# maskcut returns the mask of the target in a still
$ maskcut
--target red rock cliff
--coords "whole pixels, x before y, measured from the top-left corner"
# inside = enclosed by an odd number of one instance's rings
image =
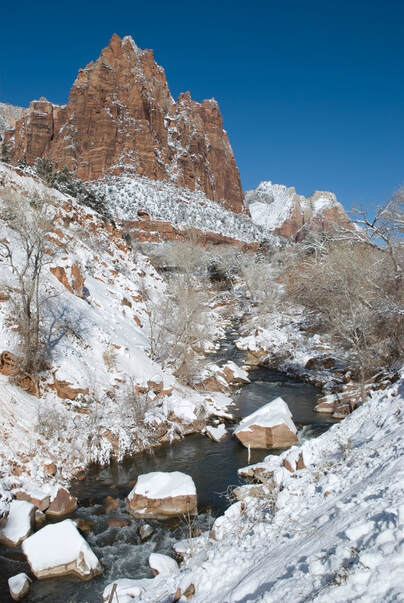
[[[115,34],[95,63],[91,62],[80,71],[72,87],[67,105],[62,107],[56,106],[43,99],[31,102],[28,114],[18,121],[14,130],[6,133],[8,140],[14,147],[14,158],[31,163],[39,156],[47,157],[60,167],[65,166],[76,171],[84,179],[95,179],[103,175],[107,170],[118,173],[129,169],[153,179],[170,180],[191,190],[200,189],[210,198],[223,204],[235,212],[245,211],[239,174],[230,144],[222,125],[222,119],[216,100],[205,100],[201,104],[191,100],[189,93],[181,94],[176,103],[171,97],[163,68],[155,63],[152,50],[139,50],[131,37],[121,38]]]

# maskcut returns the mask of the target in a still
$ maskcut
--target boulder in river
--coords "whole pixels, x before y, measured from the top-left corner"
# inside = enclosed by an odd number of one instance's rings
[[[135,518],[142,519],[159,519],[161,520],[188,514],[195,514],[197,511],[197,497],[195,484],[190,476],[180,472],[153,472],[146,474],[140,475],[134,487],[128,496],[127,501],[127,509]]]
[[[210,426],[209,425],[205,428],[205,432],[207,436],[211,439],[216,442],[219,442],[226,438],[227,434],[227,432],[226,428],[224,424],[220,424],[216,427]]]
[[[60,487],[57,492],[56,496],[54,497],[46,511],[46,514],[51,517],[57,518],[64,517],[70,514],[76,509],[77,505],[77,498],[73,496],[64,488]]]
[[[233,433],[245,447],[269,449],[274,448],[287,448],[297,442],[297,429],[293,422],[291,413],[286,403],[282,398],[278,397],[243,419]]]
[[[102,572],[102,566],[88,544],[80,534],[72,520],[67,519],[58,523],[47,525],[24,541],[22,546],[22,550],[27,559],[33,574],[39,579],[53,578],[62,576],[73,575],[83,580],[89,580]]]
[[[17,500],[13,500],[10,505],[9,515],[4,526],[0,531],[0,542],[8,546],[13,547],[17,546],[26,538],[31,534],[34,522],[35,510],[35,506],[31,503],[27,501]]]
[[[29,489],[23,489],[19,490],[15,493],[15,497],[19,500],[23,500],[31,502],[35,507],[41,511],[45,511],[49,507],[50,501],[49,495],[45,492],[37,488],[33,488]]]
[[[150,538],[154,532],[154,530],[152,526],[148,524],[142,524],[138,529],[138,531],[141,541],[144,542]]]
[[[11,598],[16,601],[20,600],[25,597],[28,593],[30,588],[31,581],[29,577],[24,573],[20,573],[8,579],[8,584]]]

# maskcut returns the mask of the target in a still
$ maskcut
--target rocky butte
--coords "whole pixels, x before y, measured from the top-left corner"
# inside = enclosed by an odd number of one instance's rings
[[[28,112],[16,121],[14,129],[5,131],[5,141],[11,148],[14,161],[21,160],[31,164],[39,157],[47,157],[59,167],[67,166],[85,180],[94,180],[108,173],[131,172],[157,180],[169,181],[192,190],[201,190],[211,199],[221,203],[233,212],[242,213],[245,209],[239,173],[224,127],[217,102],[213,99],[196,102],[191,99],[189,92],[182,94],[174,101],[168,87],[164,69],[155,62],[152,50],[140,50],[129,35],[122,39],[114,34],[109,45],[103,49],[99,58],[80,70],[70,92],[68,103],[58,107],[44,98],[31,102]]]
[[[337,225],[350,230],[353,226],[343,207],[338,201],[334,193],[327,191],[315,191],[309,198],[297,193],[294,187],[289,187],[279,184],[275,184],[270,181],[263,181],[255,190],[247,191],[245,195],[245,200],[254,223],[268,229],[275,234],[298,242],[304,239],[308,232],[314,230],[326,231],[331,230]]]

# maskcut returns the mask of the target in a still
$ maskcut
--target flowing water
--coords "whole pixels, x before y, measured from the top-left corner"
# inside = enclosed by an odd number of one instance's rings
[[[189,526],[180,520],[167,522],[147,521],[155,530],[148,542],[141,543],[137,528],[144,522],[133,519],[125,510],[125,498],[133,486],[139,474],[155,471],[181,471],[191,475],[197,487],[199,510],[198,527],[202,530],[209,528],[215,517],[223,513],[229,503],[226,497],[227,487],[240,484],[237,469],[248,464],[248,452],[235,438],[229,437],[218,444],[199,434],[193,434],[172,445],[164,445],[151,452],[144,452],[104,468],[93,466],[88,469],[85,480],[71,483],[71,491],[79,498],[79,506],[73,517],[86,524],[85,537],[104,567],[104,574],[86,584],[71,578],[34,582],[26,600],[30,602],[65,603],[82,603],[100,601],[103,588],[114,579],[127,577],[132,578],[153,577],[147,559],[152,551],[172,554],[172,547],[175,541],[187,537]],[[312,410],[320,393],[318,389],[310,385],[298,382],[283,374],[269,369],[261,369],[250,372],[251,383],[243,387],[234,397],[237,409],[235,413],[242,418],[279,395],[287,402],[299,431],[299,439],[314,437],[323,432],[335,421],[327,415],[319,415]],[[29,569],[18,549],[9,549],[0,553],[0,601],[10,601],[6,580],[10,576]],[[215,358],[219,364],[230,359],[241,365],[244,354],[234,349],[232,333],[222,344]],[[251,464],[261,460],[270,452],[263,450],[251,450]],[[114,499],[115,509],[105,512],[105,499],[108,495]],[[126,520],[128,526],[111,528],[110,519]]]

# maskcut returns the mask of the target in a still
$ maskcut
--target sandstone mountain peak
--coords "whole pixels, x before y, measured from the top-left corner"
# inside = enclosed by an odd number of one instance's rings
[[[16,122],[14,130],[6,132],[5,137],[13,150],[14,160],[22,160],[31,165],[38,157],[47,157],[59,167],[65,166],[74,171],[83,179],[94,180],[108,173],[115,174],[130,172],[156,180],[169,181],[193,191],[199,190],[239,214],[245,211],[239,173],[226,133],[223,129],[222,118],[216,101],[212,99],[200,103],[192,100],[189,92],[181,94],[175,103],[169,91],[164,69],[155,62],[152,50],[140,50],[131,36],[120,37],[114,33],[108,46],[103,49],[98,59],[79,71],[66,105],[59,107],[43,99],[31,102],[29,112]]]
[[[333,227],[336,223],[347,228],[351,228],[351,223],[342,205],[338,201],[334,193],[327,191],[315,191],[309,198],[297,193],[295,187],[289,187],[269,181],[262,181],[257,188],[246,192],[245,199],[254,223],[269,229],[273,232],[282,236],[299,240],[303,239],[308,229],[317,228],[326,230]]]

